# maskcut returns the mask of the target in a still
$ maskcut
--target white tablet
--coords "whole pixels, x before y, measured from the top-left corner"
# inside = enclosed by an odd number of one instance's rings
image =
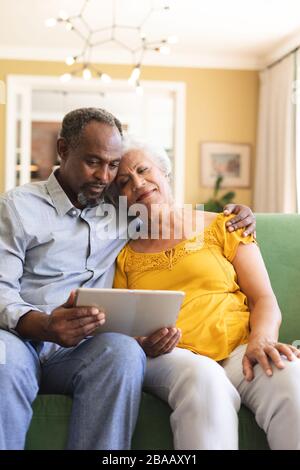
[[[100,289],[86,288],[79,288],[76,292],[76,306],[91,306],[102,307],[106,314],[106,320],[105,324],[97,328],[94,333],[109,332],[116,332],[132,336],[146,336],[150,335],[161,328],[174,326],[184,297],[185,293],[181,291],[155,290]]]

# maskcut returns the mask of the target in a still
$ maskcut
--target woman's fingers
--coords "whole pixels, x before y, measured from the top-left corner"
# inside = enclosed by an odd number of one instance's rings
[[[273,375],[272,368],[269,360],[267,354],[263,351],[265,350],[261,350],[255,355],[255,359],[260,365],[266,374],[269,377]]]
[[[294,346],[290,345],[289,346],[289,347],[293,353],[297,358],[300,358],[300,350]]]
[[[279,369],[284,369],[285,365],[283,356],[285,356],[288,361],[293,361],[300,357],[300,351],[293,346],[282,343],[275,343],[267,345],[263,348],[261,350],[257,351],[249,357],[245,354],[245,358],[243,361],[243,371],[246,378],[248,381],[248,376],[251,377],[251,367],[253,373],[253,364],[259,363],[263,370],[269,377],[273,375],[272,367],[271,362]]]
[[[265,352],[272,361],[277,368],[282,369],[284,368],[284,363],[281,356],[280,355],[277,344],[273,346],[271,345],[270,345],[265,348]]]
[[[282,369],[285,367],[284,362],[284,360],[282,356],[285,356],[287,360],[292,361],[296,360],[296,358],[300,358],[300,351],[292,345],[288,345],[283,343],[276,343],[273,345],[268,346],[264,349],[268,355],[274,363],[277,368]]]
[[[253,366],[250,359],[249,359],[247,355],[244,355],[244,356],[242,361],[243,373],[247,381],[249,381],[249,382],[253,380],[254,376]]]
[[[277,343],[276,347],[280,353],[281,354],[285,356],[290,361],[292,361],[296,359],[297,357],[300,358],[300,352],[298,349],[291,345],[289,345],[282,343]]]

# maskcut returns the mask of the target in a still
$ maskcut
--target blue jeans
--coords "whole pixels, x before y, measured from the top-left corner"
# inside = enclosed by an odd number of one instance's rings
[[[32,415],[31,405],[38,392],[50,394],[65,394],[74,397],[69,427],[69,432],[67,448],[72,449],[118,450],[129,449],[138,414],[146,361],[144,352],[133,338],[114,333],[104,333],[85,340],[74,348],[61,348],[48,359],[45,363],[41,364],[37,352],[30,342],[23,341],[13,334],[0,329],[1,351],[5,350],[6,358],[0,364],[1,399],[0,404],[0,449],[24,449],[25,439]]]

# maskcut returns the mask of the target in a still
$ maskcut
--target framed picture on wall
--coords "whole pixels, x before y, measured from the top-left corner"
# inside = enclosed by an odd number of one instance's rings
[[[250,187],[250,162],[251,146],[248,144],[237,144],[218,142],[206,142],[201,144],[201,163],[200,167],[201,175],[201,182],[204,187],[214,187],[218,176],[223,176],[222,187],[243,188]]]

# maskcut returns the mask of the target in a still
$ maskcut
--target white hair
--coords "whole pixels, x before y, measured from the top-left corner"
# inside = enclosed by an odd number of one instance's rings
[[[122,154],[124,155],[132,151],[141,151],[147,155],[158,167],[168,178],[171,174],[172,170],[171,162],[168,156],[166,151],[161,147],[156,145],[150,144],[145,141],[136,138],[132,136],[125,136],[123,140],[123,149]]]

